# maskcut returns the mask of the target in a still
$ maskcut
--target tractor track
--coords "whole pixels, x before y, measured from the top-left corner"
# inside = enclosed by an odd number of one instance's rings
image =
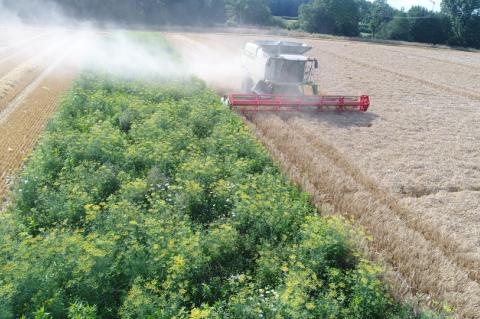
[[[384,47],[383,50],[393,52],[400,54],[403,54],[433,61],[450,65],[462,67],[470,70],[470,72],[475,73],[476,73],[480,72],[480,66],[472,64],[468,64],[463,62],[457,62],[453,61],[443,58],[438,58],[416,53],[411,52],[405,53],[399,50],[397,50],[390,48]]]
[[[372,43],[357,41],[359,42],[342,41],[322,39],[310,39],[311,42],[320,42],[330,41],[326,43],[337,43],[342,42],[351,46],[361,52],[370,49],[374,48],[376,52],[381,51],[394,53],[403,57],[415,57],[427,60],[426,62],[431,62],[433,61],[452,66],[458,66],[464,68],[466,72],[477,74],[476,70],[480,70],[480,66],[477,65],[480,59],[471,63],[454,61],[450,60],[453,58],[459,58],[453,55],[450,59],[433,56],[432,52],[437,53],[452,52],[454,49],[442,48],[425,48],[414,46],[404,45],[398,46],[379,43]],[[424,52],[428,50],[430,54],[421,54],[417,52]],[[396,61],[394,56],[392,56],[392,62],[395,63]],[[304,38],[302,39],[308,40],[308,38]],[[469,53],[473,55],[474,53]]]
[[[380,252],[386,263],[405,279],[412,293],[432,294],[461,309],[461,315],[465,318],[477,318],[476,314],[480,313],[480,286],[478,282],[478,271],[468,267],[462,266],[459,253],[451,254],[460,247],[452,245],[445,246],[444,237],[436,231],[432,225],[426,225],[417,217],[400,206],[396,199],[384,191],[370,179],[366,177],[331,146],[323,142],[317,134],[307,133],[303,125],[270,117],[259,117],[253,120],[255,132],[291,178],[312,194],[314,203],[320,208],[326,201],[334,206],[336,211],[354,217],[376,240],[370,244],[370,250]],[[430,267],[436,265],[441,267]]]
[[[369,69],[373,69],[379,71],[387,73],[426,85],[436,89],[442,92],[446,91],[460,96],[465,97],[478,101],[480,101],[480,93],[476,93],[472,91],[468,90],[464,90],[457,88],[423,79],[415,76],[393,70],[374,64],[364,62],[354,58],[336,53],[321,48],[317,48],[317,50],[336,57],[350,62]]]

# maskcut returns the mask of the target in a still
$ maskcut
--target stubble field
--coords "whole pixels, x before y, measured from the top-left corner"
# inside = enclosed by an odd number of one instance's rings
[[[319,59],[321,71],[321,91],[328,94],[370,94],[372,104],[367,114],[324,114],[317,116],[294,115],[282,116],[272,114],[255,116],[251,122],[252,127],[291,177],[311,193],[317,205],[325,209],[325,203],[329,203],[334,211],[354,218],[373,238],[369,250],[384,261],[396,293],[400,295],[416,294],[429,302],[445,299],[462,317],[475,318],[480,312],[480,244],[478,240],[480,220],[480,109],[480,55],[474,52],[305,38],[300,40],[314,47],[310,54]],[[238,59],[243,43],[263,36],[216,34],[168,34],[169,38],[189,61],[205,58],[216,74],[228,62],[237,66],[224,69],[232,83],[242,78]],[[199,70],[198,74],[208,80],[210,73]],[[222,82],[221,86],[228,86],[228,82]],[[213,76],[212,84],[218,86]],[[232,84],[229,89],[238,89]]]

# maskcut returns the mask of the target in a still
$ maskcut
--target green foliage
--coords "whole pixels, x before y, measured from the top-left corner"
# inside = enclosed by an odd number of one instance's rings
[[[340,35],[349,36],[356,36],[359,32],[359,11],[357,2],[353,0],[315,0],[310,3],[302,5],[300,9],[299,22],[302,28],[309,32],[313,32]]]
[[[389,39],[393,40],[406,41],[410,40],[410,24],[405,13],[401,12],[400,13],[396,13],[390,21],[383,25],[379,32],[377,34],[377,38]]]
[[[369,21],[369,25],[373,36],[376,36],[377,32],[380,30],[383,25],[387,23],[393,18],[394,14],[394,9],[388,4],[386,0],[374,0],[370,8]]]
[[[450,40],[450,43],[463,46],[471,46],[480,48],[480,2],[475,0],[443,0],[441,4],[442,10],[450,19],[451,25],[452,36]]]
[[[96,319],[96,307],[94,306],[89,306],[82,303],[72,303],[68,309],[68,318],[71,319]]]
[[[362,25],[368,25],[372,8],[373,3],[367,0],[356,0],[356,1],[358,5],[359,16],[359,20]]]
[[[298,15],[298,10],[301,5],[305,3],[309,2],[309,0],[269,0],[269,5],[273,14],[276,16],[297,17]]]
[[[413,6],[408,12],[408,16],[410,19],[410,32],[413,41],[437,44],[438,43],[446,43],[448,39],[448,24],[449,22],[446,16],[428,10],[420,6]]]
[[[290,21],[278,16],[273,16],[271,21],[271,25],[276,27],[286,29],[290,26],[291,22],[292,21]]]
[[[225,0],[225,8],[227,16],[228,21],[235,24],[242,25],[246,24],[259,25],[267,25],[272,24],[272,18],[269,6],[268,5],[267,0]]]
[[[357,236],[343,219],[319,216],[306,195],[290,184],[272,163],[267,153],[251,135],[241,119],[218,102],[218,97],[196,79],[113,80],[110,76],[86,73],[78,79],[71,93],[67,96],[20,177],[14,196],[14,203],[7,213],[0,215],[0,317],[7,319],[20,318],[61,318],[82,319],[105,318],[255,318],[261,315],[270,318],[416,318],[412,311],[401,308],[387,295],[378,278],[380,270],[361,258],[353,244]]]

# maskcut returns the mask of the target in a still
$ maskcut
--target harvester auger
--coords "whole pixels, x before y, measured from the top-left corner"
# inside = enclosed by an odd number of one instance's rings
[[[235,111],[242,113],[271,112],[366,112],[370,104],[368,95],[354,96],[319,95],[318,85],[315,78],[319,65],[316,59],[306,57],[304,54],[313,48],[302,43],[279,41],[267,41],[246,42],[242,56],[242,63],[246,76],[242,84],[242,93],[228,93],[222,99],[223,103]]]

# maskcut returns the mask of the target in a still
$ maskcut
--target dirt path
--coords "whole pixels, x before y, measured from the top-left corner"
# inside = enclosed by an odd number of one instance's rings
[[[445,300],[457,308],[460,315],[466,318],[475,318],[480,311],[480,243],[477,238],[480,233],[480,168],[480,90],[477,71],[480,67],[479,55],[467,52],[389,46],[341,41],[304,39],[315,48],[311,54],[320,60],[322,91],[332,94],[371,94],[372,106],[369,113],[357,115],[294,116],[284,120],[275,116],[262,116],[255,119],[255,128],[260,137],[290,175],[314,196],[317,204],[330,203],[338,213],[352,216],[374,236],[370,249],[380,254],[394,274],[398,295],[408,291],[439,300]],[[244,41],[256,38],[252,36],[227,35],[169,34],[170,39],[188,57],[199,45],[217,51],[219,46],[233,56],[238,56]],[[224,59],[233,62],[226,53]]]

